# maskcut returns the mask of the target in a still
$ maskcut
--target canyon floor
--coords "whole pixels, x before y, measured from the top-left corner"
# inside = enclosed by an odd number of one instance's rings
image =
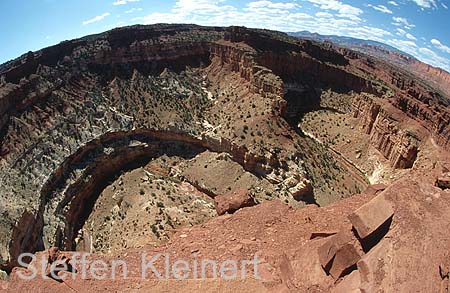
[[[438,90],[433,87],[434,76],[406,71],[384,59],[331,44],[291,37],[281,32],[234,27],[209,27],[164,24],[151,26],[131,26],[69,41],[22,56],[0,66],[0,248],[0,291],[84,291],[237,292],[447,292],[450,285],[450,238],[445,234],[450,224],[450,99],[445,94],[450,88],[444,76]],[[128,273],[117,279],[107,274],[101,280],[83,276],[83,268],[76,260],[80,253],[89,253],[87,260],[108,262],[107,272],[114,260],[123,260]],[[167,274],[161,281],[154,273],[142,278],[142,263],[159,253],[195,264],[186,271],[186,280],[178,280],[166,270],[163,257],[155,262],[155,269]],[[222,263],[257,259],[255,266],[247,266],[231,277],[214,278],[219,268],[209,267],[202,279],[195,276],[201,259]],[[21,277],[32,274],[36,263],[41,276],[27,281]],[[21,254],[30,253],[25,264],[18,261]]]

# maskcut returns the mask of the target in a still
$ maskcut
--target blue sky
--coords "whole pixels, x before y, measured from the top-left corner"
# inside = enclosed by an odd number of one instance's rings
[[[195,23],[203,25],[216,25],[220,26],[239,25],[288,31],[306,30],[323,34],[334,34],[380,41],[394,46],[412,55],[425,62],[450,71],[450,0],[381,0],[377,1],[351,0],[257,0],[251,1],[235,0],[92,0],[0,0],[0,64],[30,50],[35,50],[70,39],[104,31],[114,27],[134,24],[171,23]]]

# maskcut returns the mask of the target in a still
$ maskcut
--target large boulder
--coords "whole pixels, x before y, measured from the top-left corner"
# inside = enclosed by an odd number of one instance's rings
[[[346,234],[341,231],[340,232],[334,235],[329,237],[329,238],[323,245],[318,248],[319,260],[323,268],[327,268],[329,267],[331,262],[335,256],[337,251],[344,245],[350,241],[350,238]]]
[[[353,242],[350,236],[341,231],[337,234],[330,237],[329,236],[329,240],[319,247],[318,251],[320,263],[326,272],[330,275],[336,280],[347,273],[349,273],[349,270],[361,259],[359,251]]]
[[[338,249],[332,262],[329,272],[332,277],[336,280],[342,276],[349,272],[349,271],[361,258],[357,250],[353,244],[348,243]]]
[[[391,219],[394,213],[394,209],[391,202],[386,199],[386,198],[383,192],[358,209],[353,213],[349,215],[349,219],[360,237],[365,238],[369,236],[384,224]]]
[[[249,194],[248,190],[238,190],[238,191],[231,193],[214,197],[216,208],[218,215],[222,215],[226,213],[233,213],[241,208],[248,207],[256,205],[255,201]]]

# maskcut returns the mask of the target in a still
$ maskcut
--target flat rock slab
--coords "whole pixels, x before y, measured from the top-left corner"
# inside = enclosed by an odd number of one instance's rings
[[[343,279],[336,287],[332,289],[331,293],[359,293],[361,292],[360,288],[361,282],[360,278],[360,274],[358,270],[354,270],[354,271]]]
[[[346,271],[357,263],[360,259],[360,255],[351,240],[350,236],[345,234],[341,231],[335,235],[329,237],[328,241],[318,248],[319,260],[321,265],[328,274],[332,276],[335,280],[341,277]]]
[[[299,289],[295,292],[308,292],[307,288],[316,288],[318,293],[320,292],[319,288],[315,287],[319,284],[323,289],[330,287],[334,283],[334,279],[327,274],[321,266],[317,252],[318,248],[328,239],[315,239],[300,247],[296,248],[296,251],[290,259],[292,270],[295,274],[294,280],[296,289]]]
[[[384,239],[380,243],[371,250],[368,254],[364,255],[361,259],[357,264],[358,270],[360,274],[361,285],[361,289],[368,290],[364,292],[371,292],[382,284],[379,283],[379,281],[386,277],[385,273],[391,271],[391,269],[393,245],[390,239]]]
[[[339,249],[350,241],[350,237],[349,237],[341,231],[341,232],[329,237],[328,241],[318,248],[319,259],[320,263],[325,270],[327,271],[329,268],[331,262],[334,258],[336,254]]]
[[[338,249],[334,258],[329,272],[332,277],[336,280],[342,276],[347,271],[358,262],[361,258],[353,244],[348,243]]]
[[[370,201],[358,209],[353,213],[349,215],[349,219],[356,230],[358,234],[361,238],[365,238],[371,234],[392,217],[394,213],[394,209],[391,202],[386,199],[384,193],[381,193]]]

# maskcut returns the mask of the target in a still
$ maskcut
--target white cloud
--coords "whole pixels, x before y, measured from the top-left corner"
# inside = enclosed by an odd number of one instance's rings
[[[416,4],[422,8],[437,8],[437,5],[435,0],[410,0],[412,1],[416,3]]]
[[[383,13],[392,14],[393,12],[385,6],[383,5],[379,5],[375,6],[371,4],[368,4],[368,6],[373,8],[375,10],[379,11]]]
[[[414,56],[418,57],[419,53],[418,50],[419,48],[417,44],[413,41],[397,39],[391,39],[386,42],[386,43],[393,46],[398,49],[413,56]]]
[[[401,35],[402,36],[406,35],[407,32],[404,30],[400,28],[395,29],[397,30],[397,35]]]
[[[389,1],[388,4],[395,6],[399,6],[399,4],[394,1]]]
[[[124,12],[127,13],[131,13],[139,11],[141,11],[144,9],[140,8],[132,8]]]
[[[292,9],[298,7],[298,4],[294,3],[274,3],[270,1],[268,1],[262,0],[264,1],[260,1],[252,2],[248,3],[248,8],[262,8],[281,9]]]
[[[442,7],[446,9],[448,9],[448,7],[445,3],[441,3]]]
[[[121,5],[125,5],[132,2],[138,2],[141,0],[118,0],[112,3],[114,4],[112,5],[116,6]]]
[[[302,7],[298,5],[298,4],[290,2],[291,3],[276,3],[269,1],[254,1],[256,2],[251,2],[247,4],[247,6],[242,10],[248,13],[256,14],[257,15],[266,14],[270,14],[274,15],[276,14],[281,15],[285,15],[291,13],[291,10],[296,9]]]
[[[110,13],[106,12],[108,13],[104,13],[101,15],[99,15],[93,18],[82,22],[83,25],[85,25],[100,21],[101,20],[110,15]]]
[[[175,5],[175,7],[171,12],[176,13],[183,15],[196,14],[204,14],[204,15],[220,13],[225,13],[231,10],[237,10],[233,6],[225,5],[220,5],[221,2],[224,2],[224,0],[178,0]]]
[[[410,24],[406,18],[398,17],[394,17],[392,18],[394,22],[394,23],[391,24],[398,26],[402,26],[407,29],[410,29],[415,27],[415,25],[414,24]]]
[[[409,33],[403,29],[402,28],[398,28],[396,29],[397,33],[396,34],[400,36],[406,37],[407,39],[415,41],[418,39],[413,35]]]
[[[388,40],[387,43],[394,46],[403,51],[412,55],[416,54],[418,48],[417,44],[413,41],[404,40],[396,39],[390,39],[392,40]]]
[[[338,14],[335,16],[343,18],[347,18],[355,22],[361,22],[362,20],[361,18],[355,15],[351,14],[340,14],[342,13]]]
[[[340,15],[344,17],[347,16],[357,16],[363,13],[363,12],[364,11],[359,8],[334,0],[306,0],[314,4],[321,9],[326,10],[330,10],[337,11]]]
[[[333,16],[333,15],[327,12],[318,12],[314,15],[317,17],[322,18],[332,18]]]
[[[232,17],[236,17],[237,9],[231,6],[219,5],[224,0],[178,0],[172,9],[170,13],[160,13],[158,12],[152,13],[144,17],[133,18],[132,21],[137,21],[145,23],[143,24],[166,23],[194,23],[206,25],[212,25],[213,22],[218,22],[222,19],[224,26],[228,25],[227,16]]]
[[[391,39],[386,42],[402,51],[414,56],[421,61],[434,66],[442,68],[450,72],[450,60],[439,55],[433,51],[427,48],[419,47],[416,43],[412,41],[395,39]]]
[[[440,67],[450,72],[450,60],[439,55],[433,51],[427,48],[420,48],[419,51],[419,58],[424,62],[434,66]]]
[[[368,39],[383,42],[385,42],[385,37],[392,35],[391,33],[383,29],[368,26],[364,26],[360,27],[348,28],[348,34],[345,34],[353,37],[363,39]]]
[[[447,46],[443,44],[438,40],[436,39],[432,39],[431,42],[435,47],[444,52],[450,54],[450,47]]]
[[[417,38],[411,34],[410,33],[406,33],[405,37],[406,35],[406,39],[407,38],[411,40],[415,40],[413,41],[417,40]]]

